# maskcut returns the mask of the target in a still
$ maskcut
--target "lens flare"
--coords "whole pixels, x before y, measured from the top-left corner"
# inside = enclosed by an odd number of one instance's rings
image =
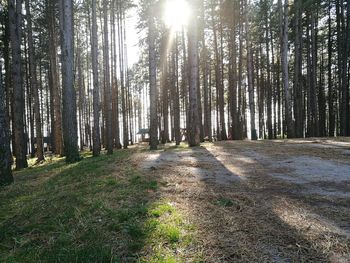
[[[188,3],[184,0],[168,0],[165,5],[164,10],[163,18],[166,25],[166,26],[171,28],[174,30],[181,30],[182,27],[188,25],[188,23],[191,11]]]

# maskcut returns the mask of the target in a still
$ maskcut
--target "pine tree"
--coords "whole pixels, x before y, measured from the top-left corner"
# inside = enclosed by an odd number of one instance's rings
[[[76,96],[74,86],[74,76],[73,65],[74,57],[73,24],[73,0],[60,0],[59,4],[60,18],[60,32],[62,56],[62,94],[63,110],[62,114],[63,118],[63,129],[64,151],[66,158],[66,162],[69,163],[75,162],[80,160],[78,148],[77,121],[77,117]]]
[[[22,0],[9,0],[8,4],[9,12],[9,21],[10,37],[12,56],[12,68],[11,68],[13,91],[13,108],[12,112],[13,116],[14,150],[14,154],[16,158],[16,169],[20,169],[28,167],[26,153],[27,149],[26,144],[26,140],[27,136],[24,131],[24,109],[25,105],[24,98],[24,91],[22,77],[23,79],[22,70],[21,48],[22,32]]]

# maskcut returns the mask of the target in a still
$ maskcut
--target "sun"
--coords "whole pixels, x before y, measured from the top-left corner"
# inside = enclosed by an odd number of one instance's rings
[[[166,25],[166,26],[171,28],[174,30],[181,30],[182,27],[188,25],[188,23],[191,11],[188,2],[185,0],[166,0],[166,2],[164,8],[163,18]]]

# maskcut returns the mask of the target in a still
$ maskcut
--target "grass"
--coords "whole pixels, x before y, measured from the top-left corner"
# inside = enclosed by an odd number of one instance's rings
[[[161,185],[156,179],[141,173],[130,162],[132,150],[117,152],[110,156],[104,155],[94,158],[88,153],[83,153],[84,159],[78,163],[66,165],[62,158],[47,159],[45,163],[15,173],[15,184],[0,189],[0,262],[184,262],[183,256],[175,251],[185,249],[195,242],[193,235],[195,229],[189,227],[175,207],[167,200],[157,200]]]
[[[216,200],[216,205],[226,207],[230,207],[234,205],[234,204],[231,200],[224,198],[220,198]]]

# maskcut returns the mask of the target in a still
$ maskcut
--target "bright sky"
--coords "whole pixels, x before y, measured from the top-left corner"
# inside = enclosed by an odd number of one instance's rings
[[[138,42],[139,40],[138,31],[136,28],[138,21],[137,11],[137,7],[133,7],[135,8],[130,9],[127,14],[126,17],[126,29],[128,53],[128,61],[129,65],[127,66],[131,67],[134,63],[138,62],[139,54]],[[136,4],[139,1],[135,0]]]
[[[191,12],[187,0],[168,0],[163,11],[164,12],[163,17],[165,25],[175,30],[181,30],[182,26],[187,25]],[[139,56],[140,55],[139,51],[138,44],[140,37],[138,33],[137,26],[138,20],[137,7],[134,7],[128,11],[126,18],[126,28],[128,53],[128,57],[129,67],[138,62]],[[134,0],[134,4],[138,7],[139,0]]]

